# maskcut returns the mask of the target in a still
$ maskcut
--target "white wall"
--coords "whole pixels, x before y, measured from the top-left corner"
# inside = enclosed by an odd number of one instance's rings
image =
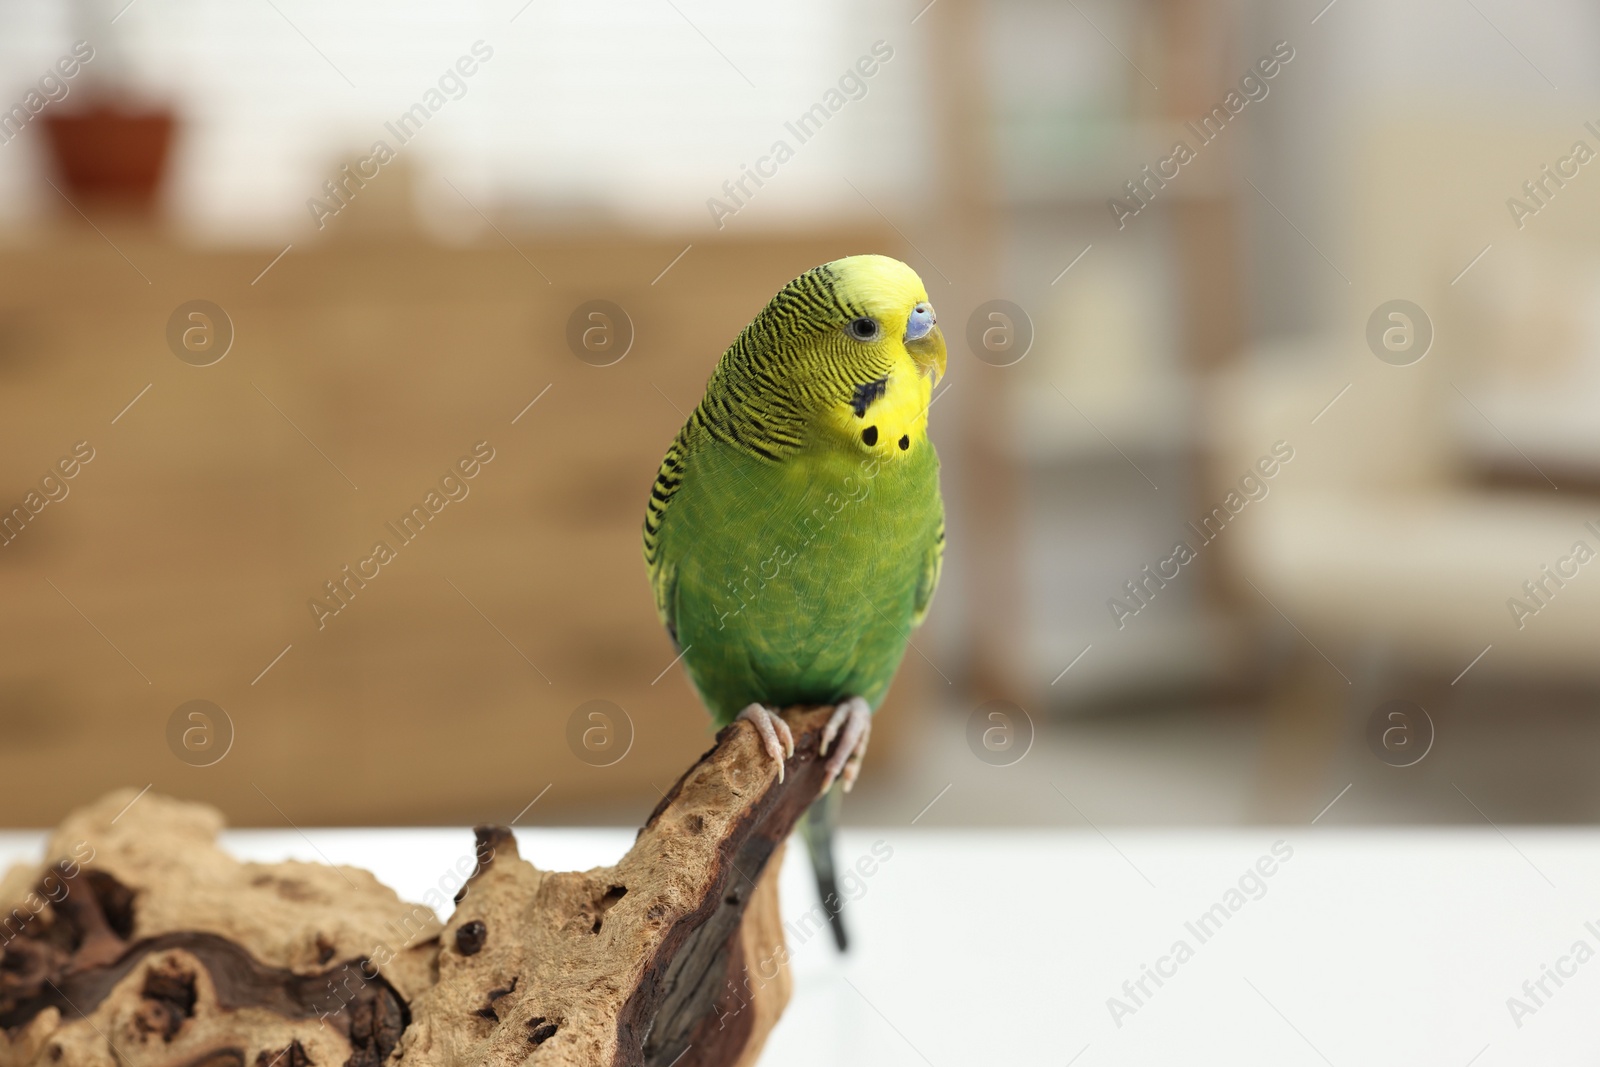
[[[418,199],[460,222],[460,204],[443,177],[480,205],[532,203],[655,226],[713,228],[705,201],[783,136],[797,154],[728,227],[790,225],[822,209],[871,213],[845,179],[873,198],[900,199],[923,184],[930,115],[924,110],[922,28],[912,25],[914,0],[741,3],[728,0],[633,0],[604,4],[554,0],[429,4],[421,1],[324,5],[301,0],[201,3],[190,0],[137,0],[112,22],[127,0],[90,4],[75,19],[64,5],[35,0],[0,7],[0,100],[8,107],[80,35],[100,51],[90,74],[125,65],[143,96],[177,101],[187,119],[169,199],[179,221],[212,236],[261,237],[313,232],[305,204],[341,160],[387,136],[382,125],[415,102],[479,38],[495,50],[461,99],[449,102],[401,153],[418,176]],[[0,147],[0,218],[24,217],[47,207],[38,129]],[[800,146],[782,124],[821,99],[839,76],[881,38],[895,55],[813,140]]]
[[[1336,264],[1356,259],[1350,244],[1361,230],[1348,194],[1361,124],[1373,118],[1448,110],[1465,121],[1527,118],[1530,122],[1578,106],[1600,115],[1600,9],[1581,0],[1338,0],[1312,25],[1326,0],[1287,3],[1258,0],[1247,8],[1241,31],[1265,41],[1287,37],[1297,49],[1293,81],[1283,78],[1276,107],[1263,110],[1262,123],[1251,127],[1246,171]],[[1328,327],[1343,311],[1340,280],[1312,250],[1245,186],[1251,260],[1250,287],[1255,330],[1263,336]],[[1474,165],[1471,159],[1440,158],[1436,175],[1415,175],[1418,182],[1448,180],[1452,168]]]

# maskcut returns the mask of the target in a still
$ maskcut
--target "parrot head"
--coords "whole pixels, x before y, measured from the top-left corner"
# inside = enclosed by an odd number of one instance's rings
[[[933,389],[948,365],[945,341],[923,283],[915,271],[899,260],[880,255],[857,255],[817,266],[786,285],[747,328],[742,339],[759,354],[754,362],[765,382],[782,391],[787,401],[800,410],[816,437],[835,447],[888,459],[905,455],[926,444],[927,417]]]

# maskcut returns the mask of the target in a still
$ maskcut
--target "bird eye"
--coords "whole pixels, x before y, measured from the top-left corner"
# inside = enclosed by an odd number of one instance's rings
[[[847,331],[851,337],[859,341],[872,341],[878,339],[881,329],[879,323],[871,317],[860,317],[850,322],[847,327]]]

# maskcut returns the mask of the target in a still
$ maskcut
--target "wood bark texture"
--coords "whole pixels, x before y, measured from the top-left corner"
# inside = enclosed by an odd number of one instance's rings
[[[832,708],[785,711],[797,743],[782,784],[749,723],[737,722],[669,790],[618,864],[582,872],[545,872],[521,857],[508,827],[481,826],[460,867],[464,880],[447,924],[425,905],[407,903],[363,869],[295,862],[241,863],[216,846],[222,816],[208,807],[124,789],[70,815],[51,838],[44,863],[15,867],[0,880],[0,1067],[681,1067],[749,1067],[791,995],[776,883],[783,842],[823,785],[819,740]]]

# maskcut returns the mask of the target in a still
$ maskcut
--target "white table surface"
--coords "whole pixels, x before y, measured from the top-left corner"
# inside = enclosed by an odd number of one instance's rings
[[[825,934],[794,945],[795,996],[768,1045],[765,1067],[812,1065],[1080,1065],[1239,1064],[1374,1067],[1381,1065],[1594,1065],[1600,1057],[1600,957],[1563,967],[1577,972],[1516,1025],[1506,1003],[1581,940],[1599,954],[1600,886],[1600,832],[1584,830],[1353,830],[1298,828],[1187,832],[1112,828],[1109,832],[859,830],[842,833],[839,860],[848,865],[881,841],[893,851],[848,907],[857,947],[841,960]],[[366,867],[408,899],[418,899],[472,844],[465,829],[229,831],[224,844],[245,859],[326,859]],[[548,869],[577,869],[616,861],[632,840],[633,830],[517,829],[521,855]],[[1185,929],[1280,840],[1294,853],[1204,944]],[[1195,950],[1136,1012],[1114,1023],[1107,1001],[1182,938]],[[798,914],[814,900],[801,848],[789,849],[782,884],[785,914]],[[37,855],[43,834],[0,832],[0,866]]]

